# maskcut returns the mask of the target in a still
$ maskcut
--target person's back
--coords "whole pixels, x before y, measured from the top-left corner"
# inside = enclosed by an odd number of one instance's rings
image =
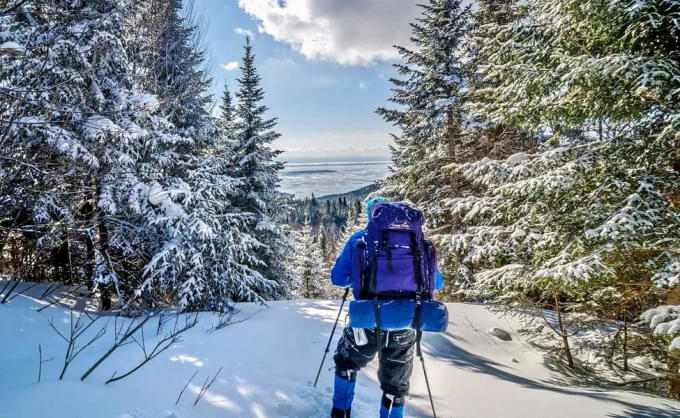
[[[350,306],[350,326],[345,328],[336,350],[334,357],[336,367],[331,417],[350,417],[357,373],[378,354],[379,359],[378,378],[383,393],[380,409],[380,418],[403,418],[405,398],[409,391],[409,382],[413,366],[414,349],[419,333],[409,325],[419,323],[419,311],[421,294],[430,299],[433,291],[441,289],[443,280],[435,265],[428,266],[428,260],[434,265],[434,257],[428,257],[424,239],[417,222],[405,222],[390,220],[391,224],[383,230],[373,219],[374,209],[381,205],[388,206],[386,198],[372,198],[367,205],[369,224],[367,228],[353,234],[344,247],[331,271],[331,280],[334,285],[342,287],[352,286],[354,297],[367,304],[355,303],[358,311],[369,309],[368,315],[354,314]],[[391,297],[418,304],[408,318],[391,318],[389,314],[381,313],[381,303],[388,302]],[[406,205],[395,204],[395,211],[404,211],[403,219],[417,218],[409,213],[410,208]],[[353,314],[364,317],[353,321]],[[370,324],[363,319],[370,316]],[[356,327],[355,323],[360,323],[362,327]],[[417,212],[421,218],[423,213]]]

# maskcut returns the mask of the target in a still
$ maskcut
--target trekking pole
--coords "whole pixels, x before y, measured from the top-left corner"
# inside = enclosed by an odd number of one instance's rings
[[[318,382],[319,377],[326,357],[329,351],[333,336],[343,309],[344,304],[348,296],[350,288],[348,286],[345,290],[344,294],[338,314],[329,339],[320,365],[315,379],[313,387],[315,388]]]
[[[420,358],[422,367],[427,388],[429,398],[433,414],[433,418],[437,418],[429,381],[425,365],[424,358],[422,354],[421,346],[420,343],[421,337],[420,334],[417,338],[417,354]],[[421,333],[421,331],[419,330],[416,332]]]

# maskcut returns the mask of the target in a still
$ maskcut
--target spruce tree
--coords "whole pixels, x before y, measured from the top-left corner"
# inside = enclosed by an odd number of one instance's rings
[[[144,257],[142,247],[144,219],[149,206],[145,198],[147,189],[139,169],[144,152],[153,152],[157,143],[163,140],[168,124],[157,112],[159,98],[135,87],[129,73],[130,63],[122,36],[129,11],[127,2],[101,0],[86,3],[25,2],[9,16],[3,16],[2,23],[9,25],[27,53],[10,57],[3,55],[0,83],[11,88],[3,89],[8,106],[2,109],[3,119],[13,121],[2,125],[3,148],[14,161],[22,162],[7,171],[11,184],[19,187],[4,190],[13,200],[20,199],[21,207],[8,208],[14,216],[14,228],[24,224],[36,224],[25,238],[36,240],[35,251],[29,257],[35,259],[20,273],[38,280],[37,272],[47,273],[52,279],[79,282],[84,278],[102,291],[103,307],[110,306],[109,289],[113,288],[122,302],[132,293],[137,270]],[[26,175],[34,177],[34,185],[28,194],[21,187]]]
[[[243,190],[239,200],[239,208],[253,216],[249,231],[259,244],[253,256],[251,267],[261,273],[264,278],[277,284],[276,288],[272,289],[265,294],[269,297],[283,296],[291,279],[291,273],[286,263],[291,243],[287,234],[277,222],[276,217],[283,212],[283,201],[277,190],[279,182],[279,173],[284,165],[275,159],[281,152],[271,148],[271,143],[281,135],[274,131],[277,119],[265,119],[267,107],[261,104],[264,97],[264,91],[260,85],[261,80],[256,69],[250,39],[246,38],[241,68],[242,76],[238,79],[239,89],[236,94],[238,101],[236,109],[235,138],[235,158],[239,175],[243,180]]]
[[[232,96],[228,89],[227,83],[226,82],[223,89],[223,93],[219,109],[220,109],[220,113],[218,123],[221,128],[222,128],[223,132],[230,136],[233,135],[235,126],[235,109],[232,102]]]
[[[483,87],[470,103],[480,116],[493,123],[508,124],[538,132],[551,138],[550,145],[563,144],[532,155],[520,153],[509,158],[450,165],[446,170],[461,176],[480,189],[471,195],[446,200],[445,205],[462,227],[438,240],[444,252],[456,255],[457,281],[468,288],[469,297],[495,301],[506,306],[534,304],[538,307],[550,306],[558,313],[559,325],[550,329],[537,311],[537,322],[529,328],[540,339],[553,333],[566,356],[588,358],[596,371],[618,367],[627,372],[627,358],[659,356],[667,362],[669,370],[678,369],[673,351],[679,342],[673,308],[659,307],[677,283],[680,229],[676,196],[680,180],[677,168],[678,124],[677,76],[680,72],[677,45],[661,33],[679,34],[674,22],[680,11],[677,5],[652,1],[581,2],[536,0],[527,3],[524,18],[492,27],[476,41],[486,62]],[[666,339],[668,352],[635,351],[621,339],[623,335],[640,342],[645,332],[629,325],[648,309],[641,317],[650,322],[661,339]],[[584,133],[586,143],[575,142],[566,134],[574,129]],[[597,132],[595,121],[604,121],[611,128],[607,136]],[[676,387],[677,375],[669,373],[669,387]]]
[[[330,284],[329,277],[324,275],[324,264],[323,255],[318,241],[315,237],[310,222],[305,222],[302,230],[296,233],[295,246],[295,254],[293,258],[293,268],[295,276],[291,292],[294,297],[316,299],[325,298],[329,296]]]
[[[396,110],[377,109],[386,120],[393,122],[402,132],[395,138],[396,148],[392,149],[395,173],[382,182],[379,194],[398,199],[407,199],[425,211],[428,226],[436,232],[450,233],[459,227],[459,221],[447,209],[444,203],[452,197],[471,193],[474,188],[465,178],[442,169],[450,164],[473,161],[484,157],[503,158],[530,147],[531,141],[527,135],[506,125],[490,124],[484,119],[474,120],[467,109],[472,87],[480,82],[478,67],[485,61],[476,48],[471,47],[468,35],[496,18],[481,14],[494,7],[483,2],[480,6],[482,10],[474,14],[459,1],[442,0],[430,2],[423,6],[423,14],[413,25],[413,42],[418,48],[413,50],[397,47],[405,62],[395,65],[402,78],[392,80],[395,86],[391,100],[402,106]],[[448,278],[456,273],[451,252],[440,251],[441,269]]]
[[[377,113],[400,129],[400,135],[394,137],[397,147],[392,149],[393,161],[396,171],[383,187],[383,192],[399,198],[406,198],[420,204],[439,200],[445,192],[446,185],[439,187],[440,182],[432,179],[439,175],[439,169],[453,158],[463,125],[462,102],[465,74],[464,64],[461,59],[463,37],[468,30],[469,7],[462,7],[462,0],[431,0],[422,6],[422,15],[412,25],[412,42],[417,48],[413,50],[400,46],[396,47],[405,62],[394,65],[401,78],[390,80],[394,85],[391,101],[400,107],[396,109],[378,108]]]
[[[137,294],[157,302],[170,290],[175,302],[184,308],[226,310],[233,300],[262,300],[278,294],[279,284],[259,271],[265,264],[255,254],[262,251],[263,243],[256,228],[260,224],[258,214],[250,209],[245,201],[250,185],[242,169],[235,163],[241,158],[236,141],[237,131],[230,94],[225,89],[219,118],[215,120],[209,113],[210,96],[207,91],[209,82],[204,69],[203,54],[197,44],[196,27],[188,16],[182,15],[181,2],[170,0],[160,14],[163,18],[157,31],[159,40],[155,48],[145,48],[147,56],[152,58],[150,71],[153,76],[150,84],[162,99],[161,110],[172,123],[171,140],[161,144],[162,150],[150,161],[158,175],[149,179],[152,186],[151,197],[155,218],[149,223],[156,231],[157,238],[149,261],[144,268],[144,281]]]

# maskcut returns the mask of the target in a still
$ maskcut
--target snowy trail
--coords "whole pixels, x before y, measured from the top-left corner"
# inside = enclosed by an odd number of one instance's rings
[[[50,317],[63,331],[68,328],[69,310],[53,306],[37,313],[42,303],[21,297],[0,308],[0,418],[30,417],[177,418],[258,417],[325,417],[329,409],[332,387],[332,360],[329,356],[317,389],[312,389],[312,382],[339,305],[336,301],[291,301],[271,303],[268,309],[252,304],[241,304],[238,317],[249,319],[212,333],[206,333],[216,318],[211,314],[202,314],[198,325],[167,351],[127,379],[107,385],[102,383],[116,371],[121,372],[135,365],[141,354],[134,343],[121,348],[82,384],[78,378],[109,346],[113,338],[113,320],[108,325],[105,337],[87,349],[71,366],[62,382],[57,381],[66,344],[48,327]],[[485,331],[494,326],[510,330],[509,322],[477,305],[450,303],[450,325],[447,333],[426,335],[423,345],[439,417],[680,417],[680,403],[649,395],[576,386],[550,370],[544,363],[541,355],[519,340],[513,331],[513,341],[501,342]],[[380,396],[373,362],[359,377],[353,417],[376,417]],[[416,361],[407,415],[413,417],[431,416],[420,365]],[[216,373],[220,366],[224,369],[197,407],[193,403],[203,381]],[[42,345],[44,358],[55,357],[43,366],[43,381],[37,385],[38,343]],[[190,376],[199,371],[177,406],[175,400]],[[155,343],[155,319],[146,325],[149,343]]]

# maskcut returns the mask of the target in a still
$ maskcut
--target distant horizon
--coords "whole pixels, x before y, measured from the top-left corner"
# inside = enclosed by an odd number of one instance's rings
[[[276,160],[285,164],[345,164],[368,163],[392,163],[392,158],[385,156],[352,157],[347,156],[335,157],[322,157],[318,156],[286,158],[282,156]]]
[[[390,167],[393,161],[384,159],[378,160],[371,160],[363,159],[349,162],[346,157],[340,161],[320,161],[316,159],[299,162],[290,162],[281,172],[281,180],[279,191],[303,198],[313,195],[322,196],[332,194],[340,194],[356,190],[383,179],[391,172]]]

